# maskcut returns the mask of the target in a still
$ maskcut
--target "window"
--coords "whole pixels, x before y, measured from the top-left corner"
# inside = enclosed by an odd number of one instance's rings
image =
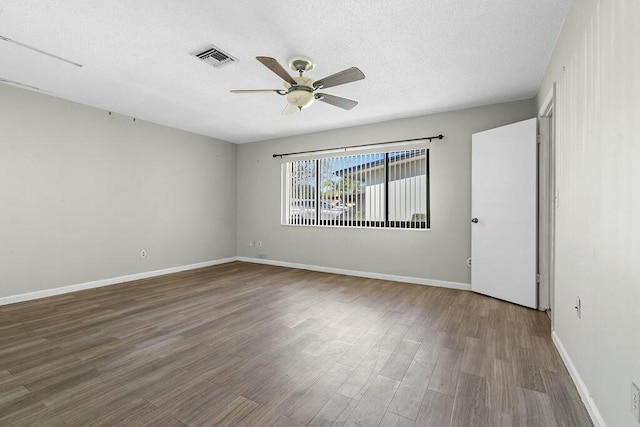
[[[426,229],[430,227],[429,199],[429,149],[424,148],[384,153],[373,153],[287,162],[283,164],[283,190],[282,225],[313,225],[343,227],[361,227],[415,229]]]

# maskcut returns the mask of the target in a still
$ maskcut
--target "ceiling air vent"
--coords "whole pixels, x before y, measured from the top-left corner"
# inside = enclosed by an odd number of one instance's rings
[[[212,45],[207,46],[209,47],[204,48],[192,53],[196,57],[208,64],[216,68],[218,68],[224,65],[238,60],[220,49]]]

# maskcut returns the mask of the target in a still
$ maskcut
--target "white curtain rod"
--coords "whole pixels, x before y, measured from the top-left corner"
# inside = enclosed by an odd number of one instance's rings
[[[317,153],[315,154],[324,153],[332,153],[345,152],[351,149],[364,149],[381,145],[386,145],[390,144],[411,142],[418,141],[423,141],[427,140],[431,142],[434,139],[442,139],[445,137],[441,134],[436,136],[425,137],[409,139],[392,141],[375,143],[371,144],[349,146],[339,147],[328,149],[313,150],[278,154],[273,154],[273,158],[279,157],[281,158],[291,156],[310,154]]]

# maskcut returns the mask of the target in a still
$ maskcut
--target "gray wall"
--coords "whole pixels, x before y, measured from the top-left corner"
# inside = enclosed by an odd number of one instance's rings
[[[466,259],[470,256],[471,168],[471,134],[477,132],[535,117],[535,104],[534,99],[465,110],[410,118],[242,145],[238,146],[238,255],[244,257],[264,257],[271,260],[383,274],[389,274],[470,284],[470,271],[466,265]],[[281,179],[280,161],[271,157],[273,153],[318,149],[436,135],[440,133],[445,134],[445,140],[433,142],[430,157],[432,230],[426,231],[347,229],[285,226],[280,225]],[[249,247],[249,241],[261,240],[265,246],[259,248]]]
[[[102,279],[236,256],[236,145],[117,115],[48,96],[0,84],[0,297],[21,294]],[[138,255],[141,248],[148,249],[148,257],[142,261]]]
[[[640,3],[636,0],[575,0],[571,8],[545,77],[539,100],[546,96],[545,90],[556,82],[555,112],[557,149],[557,189],[559,193],[559,205],[556,211],[556,254],[553,316],[555,332],[587,390],[605,424],[614,427],[639,426],[630,413],[630,383],[640,384],[640,227],[638,223],[640,208],[639,184],[640,134]],[[578,317],[574,307],[577,296],[582,300],[582,317]]]

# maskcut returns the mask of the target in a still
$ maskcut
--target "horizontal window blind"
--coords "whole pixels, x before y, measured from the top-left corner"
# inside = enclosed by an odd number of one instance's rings
[[[429,183],[428,178],[429,150],[425,148],[397,151],[370,153],[283,162],[283,194],[282,225],[312,225],[334,227],[360,227],[414,229],[429,229]]]

